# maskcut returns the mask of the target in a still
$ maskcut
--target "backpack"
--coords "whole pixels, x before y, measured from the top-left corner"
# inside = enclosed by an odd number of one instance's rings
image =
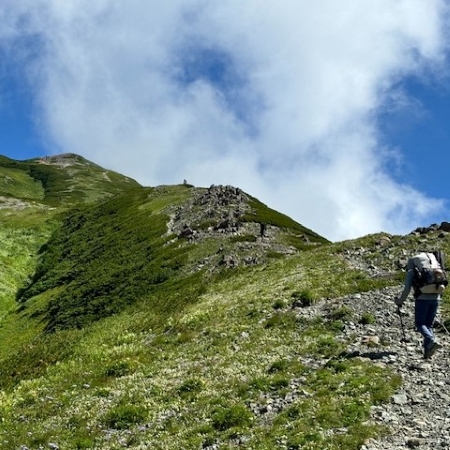
[[[432,253],[426,252],[422,252],[412,257],[413,268],[414,272],[413,285],[415,287],[419,294],[442,294],[445,288],[448,284],[447,276],[445,271],[443,251],[438,251]]]

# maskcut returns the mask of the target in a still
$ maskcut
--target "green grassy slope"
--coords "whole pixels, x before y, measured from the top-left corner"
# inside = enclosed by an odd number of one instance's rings
[[[18,290],[30,282],[41,257],[41,248],[61,224],[62,218],[73,202],[80,205],[114,195],[139,184],[126,177],[103,169],[76,155],[62,155],[58,157],[45,158],[44,163],[40,160],[16,161],[0,155],[0,325],[4,342],[10,344],[2,346],[0,350],[1,357],[13,354],[16,348],[35,338],[42,331],[43,325],[36,319],[29,321],[24,325],[20,320],[20,306],[17,302]],[[70,197],[60,191],[70,192]],[[79,195],[73,196],[75,189]]]
[[[116,173],[108,171],[76,155],[69,154],[40,159],[17,161],[0,155],[0,295],[1,314],[15,306],[15,296],[18,288],[33,274],[38,258],[38,250],[48,239],[52,230],[56,228],[60,218],[59,214],[74,203],[81,204],[111,196],[138,185],[135,181]]]
[[[0,293],[1,314],[15,306],[15,297],[18,287],[23,286],[34,271],[38,258],[38,250],[48,239],[52,230],[56,228],[60,220],[59,214],[73,204],[82,204],[111,196],[138,185],[135,181],[116,173],[105,170],[79,156],[69,154],[40,159],[17,161],[0,155]]]
[[[290,305],[300,292],[308,291],[312,297],[319,297],[333,284],[336,293],[357,292],[366,287],[360,273],[350,271],[343,262],[337,266],[333,246],[322,246],[285,259],[277,259],[264,266],[233,270],[225,276],[215,276],[193,301],[183,295],[183,291],[171,291],[167,300],[178,303],[175,309],[156,309],[152,296],[145,297],[120,313],[92,324],[80,330],[64,330],[39,336],[2,361],[0,375],[3,386],[0,435],[13,449],[22,444],[34,448],[54,441],[62,448],[72,449],[83,448],[114,449],[126,444],[130,448],[200,448],[219,442],[229,448],[237,448],[236,437],[245,438],[247,448],[276,449],[282,439],[293,449],[309,444],[309,448],[356,449],[368,437],[380,431],[365,424],[370,405],[387,400],[400,380],[388,371],[361,361],[345,361],[317,370],[307,364],[308,359],[327,359],[339,354],[346,344],[337,340],[333,321],[323,318],[299,321]],[[286,409],[276,412],[269,420],[255,414],[251,406],[268,407],[264,397],[281,399],[299,383],[308,395],[295,398]],[[325,434],[324,430],[348,427],[347,435]],[[26,313],[18,319],[24,328],[33,323],[33,317]]]
[[[34,179],[24,170],[14,168],[2,167],[0,164],[0,195],[10,197],[14,197],[19,199],[42,200],[44,197],[44,191],[40,182]]]
[[[129,190],[123,194],[97,204],[71,210],[58,231],[47,244],[40,264],[30,284],[19,292],[18,300],[26,307],[28,298],[56,289],[46,309],[42,311],[42,319],[46,321],[46,329],[50,331],[63,328],[80,328],[91,322],[121,311],[124,307],[149,297],[153,298],[153,306],[156,311],[174,311],[180,306],[172,299],[182,291],[185,300],[191,295],[190,291],[202,291],[210,273],[206,270],[194,270],[195,262],[209,257],[233,238],[207,238],[200,243],[192,243],[168,233],[167,228],[171,212],[205,189],[194,189],[185,185]],[[295,234],[306,230],[294,221],[258,203],[258,209],[245,220],[255,221],[264,219],[266,223],[284,228],[279,238],[283,242],[288,236],[291,243],[295,240]],[[235,241],[241,245],[247,240],[254,246],[255,236],[246,234]],[[326,242],[320,236],[311,234],[316,242]]]
[[[273,225],[290,231],[291,232],[283,237],[286,243],[293,246],[299,250],[307,249],[309,245],[305,243],[305,239],[309,243],[325,244],[327,240],[313,231],[296,222],[291,218],[268,207],[255,198],[251,198],[250,203],[253,212],[245,215],[245,219],[249,221],[254,221],[259,223],[263,223],[267,225]],[[304,239],[299,239],[300,236]]]
[[[12,205],[0,211],[0,341],[0,449],[57,447],[64,449],[188,449],[213,448],[358,449],[367,438],[385,432],[367,423],[371,406],[388,400],[401,381],[396,375],[367,361],[337,359],[347,345],[339,336],[339,318],[343,313],[338,304],[332,305],[330,317],[301,317],[293,306],[399,284],[403,275],[397,262],[408,251],[428,244],[450,250],[449,240],[436,233],[429,236],[390,236],[389,252],[380,242],[381,234],[333,244],[289,218],[250,198],[249,208],[240,220],[240,233],[223,231],[210,223],[205,226],[201,210],[207,190],[184,185],[143,188],[123,181],[118,194],[109,198],[114,190],[98,180],[103,171],[69,154],[70,166],[62,167],[66,157],[53,161],[56,165],[0,159],[0,169],[16,182],[4,181],[3,195],[37,202],[21,210]],[[258,264],[222,265],[223,256],[232,255],[240,263],[256,253]],[[259,222],[272,226],[270,239],[258,236]],[[193,213],[188,237],[177,231],[188,218]],[[42,184],[34,182],[43,165],[49,178]],[[377,264],[384,276],[372,276],[365,268]],[[77,189],[68,186],[86,187],[84,193],[71,197]],[[67,170],[80,162],[81,167],[69,176]]]
[[[119,193],[131,187],[140,186],[136,181],[115,172],[107,170],[77,155],[70,154],[19,161],[0,156],[0,195],[9,195],[21,199],[38,200],[45,204],[54,206],[64,204],[72,204],[93,201]]]
[[[181,288],[181,278],[185,297],[190,296],[189,291],[197,289],[196,285],[200,274],[183,274],[181,270],[187,263],[189,247],[169,242],[173,237],[166,234],[167,214],[159,209],[161,189],[141,188],[91,207],[85,207],[70,211],[61,227],[48,243],[31,285],[20,293],[19,300],[26,308],[28,298],[56,289],[56,293],[51,298],[47,308],[42,313],[48,331],[63,328],[81,327],[91,322],[120,311],[126,306],[149,297],[154,297],[154,309],[176,309],[176,303],[167,301],[163,292]],[[189,190],[183,186],[165,189],[164,203],[168,206],[189,195]]]
[[[0,209],[0,275],[1,279],[0,288],[0,316],[17,307],[16,296],[18,287],[23,285],[27,282],[27,278],[34,272],[38,259],[38,250],[48,239],[54,227],[54,222],[39,208],[29,208],[25,210],[13,211],[6,209]]]

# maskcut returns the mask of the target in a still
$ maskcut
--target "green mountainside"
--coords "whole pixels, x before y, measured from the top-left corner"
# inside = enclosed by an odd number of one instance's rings
[[[115,172],[104,169],[80,156],[73,154],[64,154],[51,157],[38,158],[22,161],[16,161],[0,155],[0,202],[7,203],[8,196],[26,202],[38,201],[44,204],[53,206],[98,200],[118,193],[130,187],[140,186],[136,181]]]
[[[370,407],[387,401],[402,381],[393,371],[360,359],[340,360],[348,343],[339,334],[348,316],[338,299],[343,296],[401,285],[407,253],[427,245],[450,251],[448,235],[437,228],[400,237],[380,233],[334,244],[233,186],[195,187],[187,184],[144,188],[130,178],[105,170],[74,154],[22,161],[0,157],[0,381],[0,449],[26,449],[217,449],[221,448],[290,449],[357,449],[369,438],[389,431],[367,423]],[[313,316],[311,308],[323,301],[330,305],[328,316]],[[281,398],[290,400],[267,415],[272,401]]]

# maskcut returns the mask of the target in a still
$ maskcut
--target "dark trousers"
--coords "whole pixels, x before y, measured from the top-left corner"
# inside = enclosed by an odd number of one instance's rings
[[[432,328],[438,310],[439,302],[438,300],[425,300],[415,299],[415,323],[417,330],[421,333],[424,338],[424,347],[428,346],[430,342],[434,341],[434,336]]]

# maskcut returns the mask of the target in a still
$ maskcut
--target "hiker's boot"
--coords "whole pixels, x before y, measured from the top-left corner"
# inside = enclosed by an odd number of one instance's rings
[[[434,341],[432,341],[425,347],[424,356],[425,359],[430,359],[434,354],[441,346],[441,345]]]

